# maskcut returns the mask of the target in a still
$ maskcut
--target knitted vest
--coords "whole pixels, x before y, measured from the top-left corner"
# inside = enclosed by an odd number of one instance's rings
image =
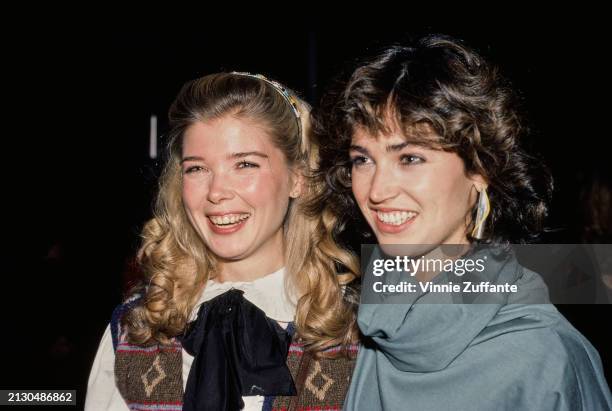
[[[182,369],[182,348],[180,343],[174,339],[170,345],[154,343],[143,345],[133,345],[126,341],[121,329],[120,320],[122,316],[134,302],[129,302],[116,308],[111,323],[115,353],[115,376],[118,389],[131,410],[164,410],[173,411],[182,409],[183,392]],[[266,396],[262,411],[312,411],[341,410],[348,389],[358,350],[358,345],[351,345],[348,349],[349,355],[338,355],[332,358],[315,358],[304,350],[303,343],[292,342],[288,351],[287,365],[293,377],[298,395],[289,397],[285,396]],[[328,355],[339,354],[339,348],[332,348],[323,352]],[[293,334],[294,327],[291,323],[287,331]]]

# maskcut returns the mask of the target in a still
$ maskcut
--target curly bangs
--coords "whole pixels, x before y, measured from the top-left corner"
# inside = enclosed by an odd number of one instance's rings
[[[519,114],[519,101],[508,81],[501,76],[498,69],[459,41],[443,35],[433,35],[418,40],[411,46],[391,46],[359,65],[346,80],[337,80],[323,97],[320,106],[313,111],[313,133],[320,147],[321,158],[317,176],[327,181],[327,189],[318,200],[340,217],[350,218],[356,214],[356,208],[350,187],[350,164],[348,155],[352,137],[356,128],[364,128],[373,136],[389,134],[394,124],[399,125],[407,138],[443,150],[455,152],[463,159],[467,173],[482,175],[488,183],[488,192],[492,209],[486,225],[484,242],[499,242],[522,243],[536,241],[542,231],[552,190],[552,178],[542,163],[526,153],[518,143],[529,133]],[[418,132],[423,126],[435,133],[436,139]]]

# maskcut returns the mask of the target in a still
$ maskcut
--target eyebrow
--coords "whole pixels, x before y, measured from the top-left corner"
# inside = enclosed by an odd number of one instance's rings
[[[228,159],[244,158],[245,157],[253,155],[267,159],[269,157],[266,154],[258,151],[252,151],[248,152],[244,152],[232,153],[227,156]]]
[[[203,161],[203,158],[198,156],[188,156],[181,159],[180,164],[183,164],[184,162],[191,161]]]
[[[387,145],[386,147],[386,151],[389,152],[395,152],[400,151],[404,148],[413,143],[406,141],[405,142],[397,144]],[[352,150],[368,155],[369,155],[369,151],[365,148],[361,146],[357,145],[350,145],[349,149]]]
[[[227,156],[228,159],[235,159],[247,157],[253,155],[268,159],[268,155],[258,151],[251,151],[249,152],[242,152],[232,153]],[[199,156],[188,156],[181,159],[180,164],[189,161],[204,161],[204,158]]]
[[[407,141],[405,141],[405,142],[397,144],[389,145],[386,146],[386,151],[389,152],[395,152],[400,151],[411,143]]]
[[[361,146],[357,145],[350,145],[349,150],[353,150],[359,152],[363,154],[369,155],[369,151],[365,148]]]

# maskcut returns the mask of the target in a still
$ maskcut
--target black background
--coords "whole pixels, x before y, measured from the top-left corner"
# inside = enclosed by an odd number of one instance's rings
[[[214,71],[233,70],[261,73],[285,83],[315,105],[327,81],[348,62],[382,45],[434,31],[460,37],[499,65],[521,93],[532,130],[532,149],[542,154],[557,180],[549,227],[555,230],[547,235],[545,242],[580,243],[580,188],[593,173],[609,177],[607,96],[608,64],[606,60],[605,29],[588,16],[568,12],[564,17],[519,15],[503,21],[495,12],[488,18],[450,19],[426,25],[413,15],[395,22],[373,18],[356,21],[344,17],[333,23],[307,22],[293,25],[287,17],[268,16],[246,26],[223,15],[207,14],[199,23],[170,19],[156,23],[105,20],[93,24],[84,19],[26,21],[12,30],[3,30],[4,78],[3,171],[4,181],[3,311],[6,319],[3,334],[6,361],[0,384],[1,388],[77,389],[79,402],[83,402],[88,374],[98,342],[114,306],[119,303],[143,222],[148,218],[160,164],[148,158],[149,116],[157,114],[163,132],[167,108],[185,81]],[[599,350],[609,380],[612,375],[612,340],[610,336],[610,305],[559,307]]]

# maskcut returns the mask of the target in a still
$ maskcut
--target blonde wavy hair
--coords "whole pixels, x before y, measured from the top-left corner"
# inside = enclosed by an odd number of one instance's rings
[[[300,113],[299,124],[291,106],[281,92],[268,82],[261,79],[234,73],[219,73],[206,76],[186,83],[170,108],[169,115],[171,129],[167,149],[167,160],[159,181],[159,189],[154,208],[154,217],[145,224],[142,234],[143,240],[138,256],[144,276],[142,283],[130,292],[139,294],[143,297],[123,318],[129,341],[136,344],[144,344],[153,340],[165,344],[183,332],[206,282],[216,274],[216,260],[187,218],[182,199],[180,164],[183,134],[190,125],[230,115],[256,121],[266,126],[274,144],[283,152],[290,167],[304,174],[306,180],[300,197],[291,201],[284,225],[286,280],[287,291],[297,298],[297,308],[295,322],[298,335],[308,350],[317,353],[329,347],[339,345],[345,346],[356,341],[357,335],[355,306],[344,297],[343,289],[360,275],[356,257],[337,245],[331,233],[337,219],[332,213],[319,211],[311,202],[325,188],[309,176],[318,163],[318,150],[309,140],[310,126],[309,117],[310,107],[289,90],[297,105]]]

